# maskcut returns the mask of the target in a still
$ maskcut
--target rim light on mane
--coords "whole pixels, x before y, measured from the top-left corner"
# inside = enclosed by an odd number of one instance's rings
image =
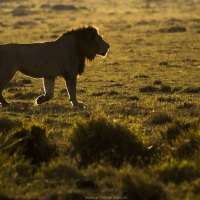
[[[72,28],[69,29],[65,32],[59,37],[58,38],[58,39],[63,37],[71,35],[76,36],[82,37],[91,32],[91,31],[96,32],[97,36],[99,33],[99,32],[98,28],[97,28],[93,26],[89,25],[89,26],[78,27]]]

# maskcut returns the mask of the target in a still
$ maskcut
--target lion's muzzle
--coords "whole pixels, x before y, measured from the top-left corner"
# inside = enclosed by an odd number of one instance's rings
[[[105,42],[105,43],[101,49],[101,52],[100,50],[99,55],[104,56],[106,56],[109,50],[110,46],[109,44]]]

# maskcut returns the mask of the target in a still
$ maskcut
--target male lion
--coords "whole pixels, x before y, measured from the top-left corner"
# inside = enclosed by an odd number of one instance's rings
[[[44,94],[40,96],[36,99],[36,104],[41,104],[52,99],[54,95],[54,91],[55,77],[60,76],[64,77],[69,96],[70,101],[73,106],[83,106],[83,102],[77,101],[76,96],[76,87],[77,75],[84,73],[85,59],[93,60],[96,55],[106,56],[107,53],[110,46],[103,39],[99,34],[97,29],[91,26],[73,29],[66,32],[60,37],[54,41],[41,43],[23,44],[12,44],[0,45],[0,102],[2,106],[8,106],[10,103],[5,100],[2,94],[2,92],[7,83],[12,79],[17,70],[26,75],[36,78],[43,78]]]

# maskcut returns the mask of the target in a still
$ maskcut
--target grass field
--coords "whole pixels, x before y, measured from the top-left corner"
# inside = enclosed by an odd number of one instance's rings
[[[70,27],[77,27],[87,24],[97,26],[104,38],[111,46],[108,56],[104,58],[98,57],[92,62],[87,61],[87,66],[83,75],[78,77],[77,94],[79,100],[84,101],[87,106],[83,109],[72,108],[66,92],[64,80],[60,77],[56,78],[55,97],[51,101],[40,106],[33,106],[36,98],[43,93],[42,80],[28,77],[18,72],[5,89],[3,93],[6,99],[12,103],[11,107],[5,108],[0,108],[0,199],[30,200],[45,199],[49,200],[110,199],[128,199],[132,200],[161,199],[200,199],[200,80],[200,0],[179,0],[175,1],[167,0],[128,0],[124,1],[110,0],[78,0],[74,1],[68,0],[0,0],[0,44],[41,42],[54,40]]]

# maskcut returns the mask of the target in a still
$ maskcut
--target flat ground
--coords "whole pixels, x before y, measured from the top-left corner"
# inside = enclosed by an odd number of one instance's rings
[[[156,142],[163,139],[162,133],[170,127],[177,120],[193,122],[199,125],[200,111],[200,18],[199,14],[200,6],[200,0],[183,0],[173,1],[169,0],[151,1],[149,5],[144,0],[128,0],[124,1],[104,0],[95,1],[91,0],[78,0],[74,1],[66,0],[31,0],[0,0],[0,44],[13,43],[28,43],[49,41],[54,40],[69,28],[85,25],[94,25],[98,27],[105,40],[111,45],[107,58],[98,57],[92,62],[87,62],[87,66],[83,75],[78,77],[77,94],[78,99],[86,103],[86,109],[73,109],[69,102],[63,78],[56,78],[55,96],[53,100],[41,106],[33,106],[35,98],[43,93],[42,80],[28,77],[18,72],[3,93],[6,99],[12,103],[12,107],[0,109],[1,119],[11,119],[25,124],[34,123],[42,124],[49,133],[48,139],[57,146],[59,154],[56,159],[61,159],[60,163],[72,162],[63,157],[64,142],[69,142],[66,133],[76,121],[78,117],[87,121],[99,116],[103,116],[113,122],[125,123],[127,128],[135,131],[144,142],[148,148],[153,148]],[[157,170],[162,172],[169,162],[177,164],[177,168],[185,163],[190,163],[189,158],[169,160],[173,158],[165,156],[165,166],[157,162],[146,167],[139,165],[135,166],[125,165],[123,169],[115,168],[100,169],[92,165],[77,172],[82,175],[84,180],[91,180],[90,184],[97,184],[99,189],[94,192],[90,186],[83,189],[77,189],[75,175],[68,181],[67,174],[61,182],[55,177],[43,183],[41,176],[45,174],[45,163],[42,169],[37,167],[37,171],[24,181],[26,175],[23,174],[21,179],[16,177],[18,183],[13,183],[9,176],[2,177],[0,171],[0,185],[2,189],[2,195],[6,197],[46,199],[56,198],[71,199],[85,198],[86,194],[96,196],[103,195],[110,197],[119,196],[141,199],[150,199],[150,196],[144,197],[126,193],[132,186],[138,191],[142,184],[140,178],[131,177],[131,173],[136,174],[141,173],[143,182],[148,175],[147,194],[155,189],[152,184],[162,189],[167,196],[158,197],[158,199],[170,198],[169,199],[199,198],[199,185],[200,181],[199,160],[194,161],[195,175],[180,181],[173,180],[167,181],[157,176]],[[101,174],[99,179],[93,177],[97,171],[105,171],[106,177],[110,175],[112,180],[106,182],[106,178]],[[124,179],[126,171],[133,180],[130,184]],[[119,184],[115,185],[115,175],[121,173],[122,179],[118,180]],[[48,192],[56,185],[57,189],[52,192]],[[140,194],[144,193],[145,188],[141,188]],[[42,189],[37,188],[36,183],[40,184]],[[47,171],[50,168],[47,162]],[[63,187],[67,184],[67,190]],[[64,174],[64,169],[60,169]]]

